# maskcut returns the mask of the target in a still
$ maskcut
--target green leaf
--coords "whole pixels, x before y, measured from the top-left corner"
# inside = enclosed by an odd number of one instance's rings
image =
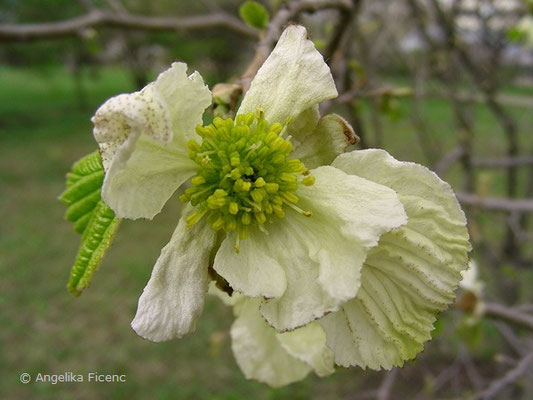
[[[520,42],[524,40],[526,36],[525,32],[519,28],[517,27],[511,27],[506,33],[507,39],[512,42]]]
[[[64,217],[75,224],[75,230],[79,233],[83,233],[97,204],[101,199],[100,193],[103,181],[104,172],[98,152],[93,152],[76,162],[73,166],[71,171],[67,175],[66,189],[59,198],[68,207]]]
[[[64,218],[74,223],[74,230],[82,235],[80,246],[71,273],[67,287],[70,292],[77,296],[88,286],[103,257],[110,246],[114,235],[118,228],[120,220],[116,218],[114,213],[101,198],[101,189],[103,181],[104,173],[99,153],[95,152],[86,156],[74,164],[72,171],[67,174],[66,190],[59,198],[68,207]]]
[[[264,29],[267,25],[269,21],[269,14],[267,10],[260,4],[254,1],[247,1],[242,4],[239,10],[239,15],[246,23],[252,27],[259,29]]]

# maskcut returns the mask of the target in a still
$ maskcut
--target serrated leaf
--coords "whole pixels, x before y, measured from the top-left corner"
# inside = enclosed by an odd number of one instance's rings
[[[76,296],[80,294],[89,284],[103,257],[110,246],[113,238],[119,226],[120,220],[116,218],[114,212],[101,199],[96,206],[82,236],[80,247],[70,274],[70,278],[67,286],[69,291]]]
[[[95,152],[84,157],[74,164],[71,171],[67,174],[66,189],[59,199],[68,207],[64,218],[74,223],[74,230],[82,235],[80,246],[71,273],[67,287],[72,294],[78,295],[89,285],[90,281],[111,243],[112,239],[118,228],[120,220],[116,218],[114,213],[101,198],[101,189],[103,182],[104,172],[99,153]]]
[[[66,189],[59,198],[68,207],[65,216],[66,219],[75,223],[74,227],[77,233],[82,233],[89,222],[90,217],[101,197],[100,193],[103,181],[104,173],[99,154],[98,152],[93,152],[76,162],[73,166],[71,171],[67,175]]]
[[[269,21],[269,14],[267,10],[260,4],[254,1],[247,1],[242,4],[239,10],[239,14],[243,21],[249,25],[254,28],[260,29],[264,29],[267,25]]]

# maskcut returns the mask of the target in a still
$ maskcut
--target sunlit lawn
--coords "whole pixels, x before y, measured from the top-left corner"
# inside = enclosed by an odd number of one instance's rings
[[[63,189],[64,176],[74,161],[96,148],[91,135],[90,117],[98,105],[113,94],[133,90],[129,75],[118,69],[105,69],[90,77],[88,73],[83,82],[87,105],[81,109],[72,78],[64,71],[56,69],[30,70],[0,68],[0,340],[2,347],[0,366],[0,399],[44,398],[63,399],[125,398],[220,399],[328,399],[345,398],[358,392],[361,384],[368,379],[381,379],[381,373],[364,373],[356,369],[339,371],[332,377],[320,380],[314,377],[284,389],[276,390],[244,378],[232,357],[228,331],[233,318],[231,312],[216,300],[209,299],[196,333],[178,341],[156,344],[140,339],[129,327],[138,299],[161,248],[168,241],[178,219],[180,209],[177,199],[173,199],[154,221],[124,222],[120,229],[113,248],[106,258],[91,287],[78,298],[71,297],[65,288],[70,266],[76,252],[78,239],[70,224],[63,220],[64,206],[56,199]],[[126,384],[21,384],[18,379],[21,372],[58,374],[69,371],[82,374],[90,371],[127,374]],[[407,160],[423,161],[409,122],[406,118],[394,123],[384,121],[385,145],[396,157]],[[451,113],[441,100],[428,101],[424,109],[429,117],[431,131],[442,145],[443,153],[455,145]],[[488,154],[502,153],[501,133],[485,108],[479,106],[476,110],[479,135],[475,142]],[[518,120],[525,126],[533,122],[530,111],[517,109]],[[501,179],[494,174],[494,193],[501,192]],[[406,101],[402,106],[406,115],[410,110]]]

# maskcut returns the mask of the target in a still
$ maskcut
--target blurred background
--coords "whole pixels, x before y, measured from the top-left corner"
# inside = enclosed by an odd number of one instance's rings
[[[510,0],[265,0],[260,2],[270,14],[270,24],[249,26],[239,16],[240,0],[78,0],[0,0],[0,346],[0,399],[96,399],[100,398],[219,399],[533,399],[533,216],[533,2]],[[324,112],[336,112],[349,120],[362,140],[358,147],[382,147],[398,159],[423,163],[453,185],[467,214],[478,273],[476,285],[460,290],[458,302],[439,318],[432,340],[417,359],[392,372],[342,368],[324,380],[310,375],[305,381],[277,390],[244,378],[231,355],[229,332],[233,313],[215,299],[209,299],[196,332],[180,340],[156,344],[141,339],[128,327],[159,252],[169,239],[181,212],[176,196],[153,221],[124,221],[90,288],[76,299],[65,288],[80,238],[63,218],[65,207],[56,199],[64,189],[64,179],[73,162],[95,149],[90,119],[97,107],[112,95],[138,90],[176,59],[199,71],[211,88],[219,82],[234,83],[234,94],[245,88],[289,21],[303,23],[333,71],[340,97],[323,105]],[[20,384],[21,372],[59,374],[67,371],[82,374],[93,371],[128,375],[126,384]],[[233,104],[223,104],[216,112],[231,112]]]

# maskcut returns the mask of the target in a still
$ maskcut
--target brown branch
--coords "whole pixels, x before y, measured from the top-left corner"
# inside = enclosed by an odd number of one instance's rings
[[[523,375],[527,371],[533,363],[533,351],[520,360],[518,364],[499,379],[491,383],[487,389],[482,392],[471,397],[470,400],[488,400],[493,398],[500,393],[502,389],[509,385],[513,383]]]
[[[533,156],[518,156],[514,157],[507,157],[491,159],[472,158],[472,165],[476,167],[491,168],[507,168],[513,166],[528,166],[533,165]]]
[[[124,5],[122,4],[120,0],[107,0],[105,1],[109,8],[111,9],[115,12],[119,14],[128,14],[128,12]]]
[[[280,8],[270,22],[266,30],[260,40],[256,48],[256,52],[254,58],[242,76],[239,83],[243,89],[244,94],[247,90],[252,80],[261,66],[267,58],[278,39],[281,33],[283,27],[299,14],[306,12],[314,12],[325,9],[338,9],[342,11],[349,11],[352,7],[351,1],[347,0],[293,0]]]
[[[462,146],[458,146],[446,154],[438,161],[435,167],[435,171],[439,176],[443,176],[452,165],[464,155],[465,150]]]
[[[462,204],[481,208],[487,210],[514,212],[533,212],[533,199],[516,200],[512,199],[488,197],[462,192],[458,192],[456,195],[458,199]]]
[[[163,17],[141,16],[124,13],[116,13],[95,9],[82,16],[58,22],[19,24],[0,24],[0,41],[25,41],[62,38],[79,34],[79,32],[89,28],[108,27],[126,29],[160,31],[189,31],[219,28],[223,28],[251,38],[258,38],[257,30],[250,28],[239,19],[229,14],[222,12],[205,15],[182,17]]]
[[[484,316],[493,319],[497,319],[509,323],[513,325],[533,331],[533,315],[528,314],[521,312],[516,309],[511,308],[495,303],[484,303]]]
[[[469,74],[473,83],[484,95],[486,104],[501,126],[506,136],[507,142],[507,153],[508,157],[516,157],[519,151],[518,134],[517,126],[511,115],[496,99],[497,83],[493,73],[492,66],[496,65],[499,61],[498,56],[500,52],[496,51],[493,58],[489,64],[484,67],[478,65],[471,55],[467,48],[458,40],[455,29],[454,21],[445,12],[437,0],[431,0],[430,2],[435,12],[437,21],[445,33],[447,47],[455,52],[464,67]],[[505,243],[503,247],[503,252],[512,259],[517,260],[521,259],[521,250],[511,229],[507,229]],[[508,198],[513,198],[517,197],[518,191],[518,171],[516,166],[509,166],[507,170],[506,194]]]
[[[336,55],[342,55],[342,44],[348,39],[350,32],[350,26],[361,4],[361,0],[352,0],[352,6],[346,10],[340,10],[340,17],[335,29],[323,54],[325,61],[330,65]]]
[[[521,339],[515,334],[513,329],[507,324],[500,321],[495,321],[494,324],[499,331],[502,336],[517,355],[522,356],[527,348]]]

